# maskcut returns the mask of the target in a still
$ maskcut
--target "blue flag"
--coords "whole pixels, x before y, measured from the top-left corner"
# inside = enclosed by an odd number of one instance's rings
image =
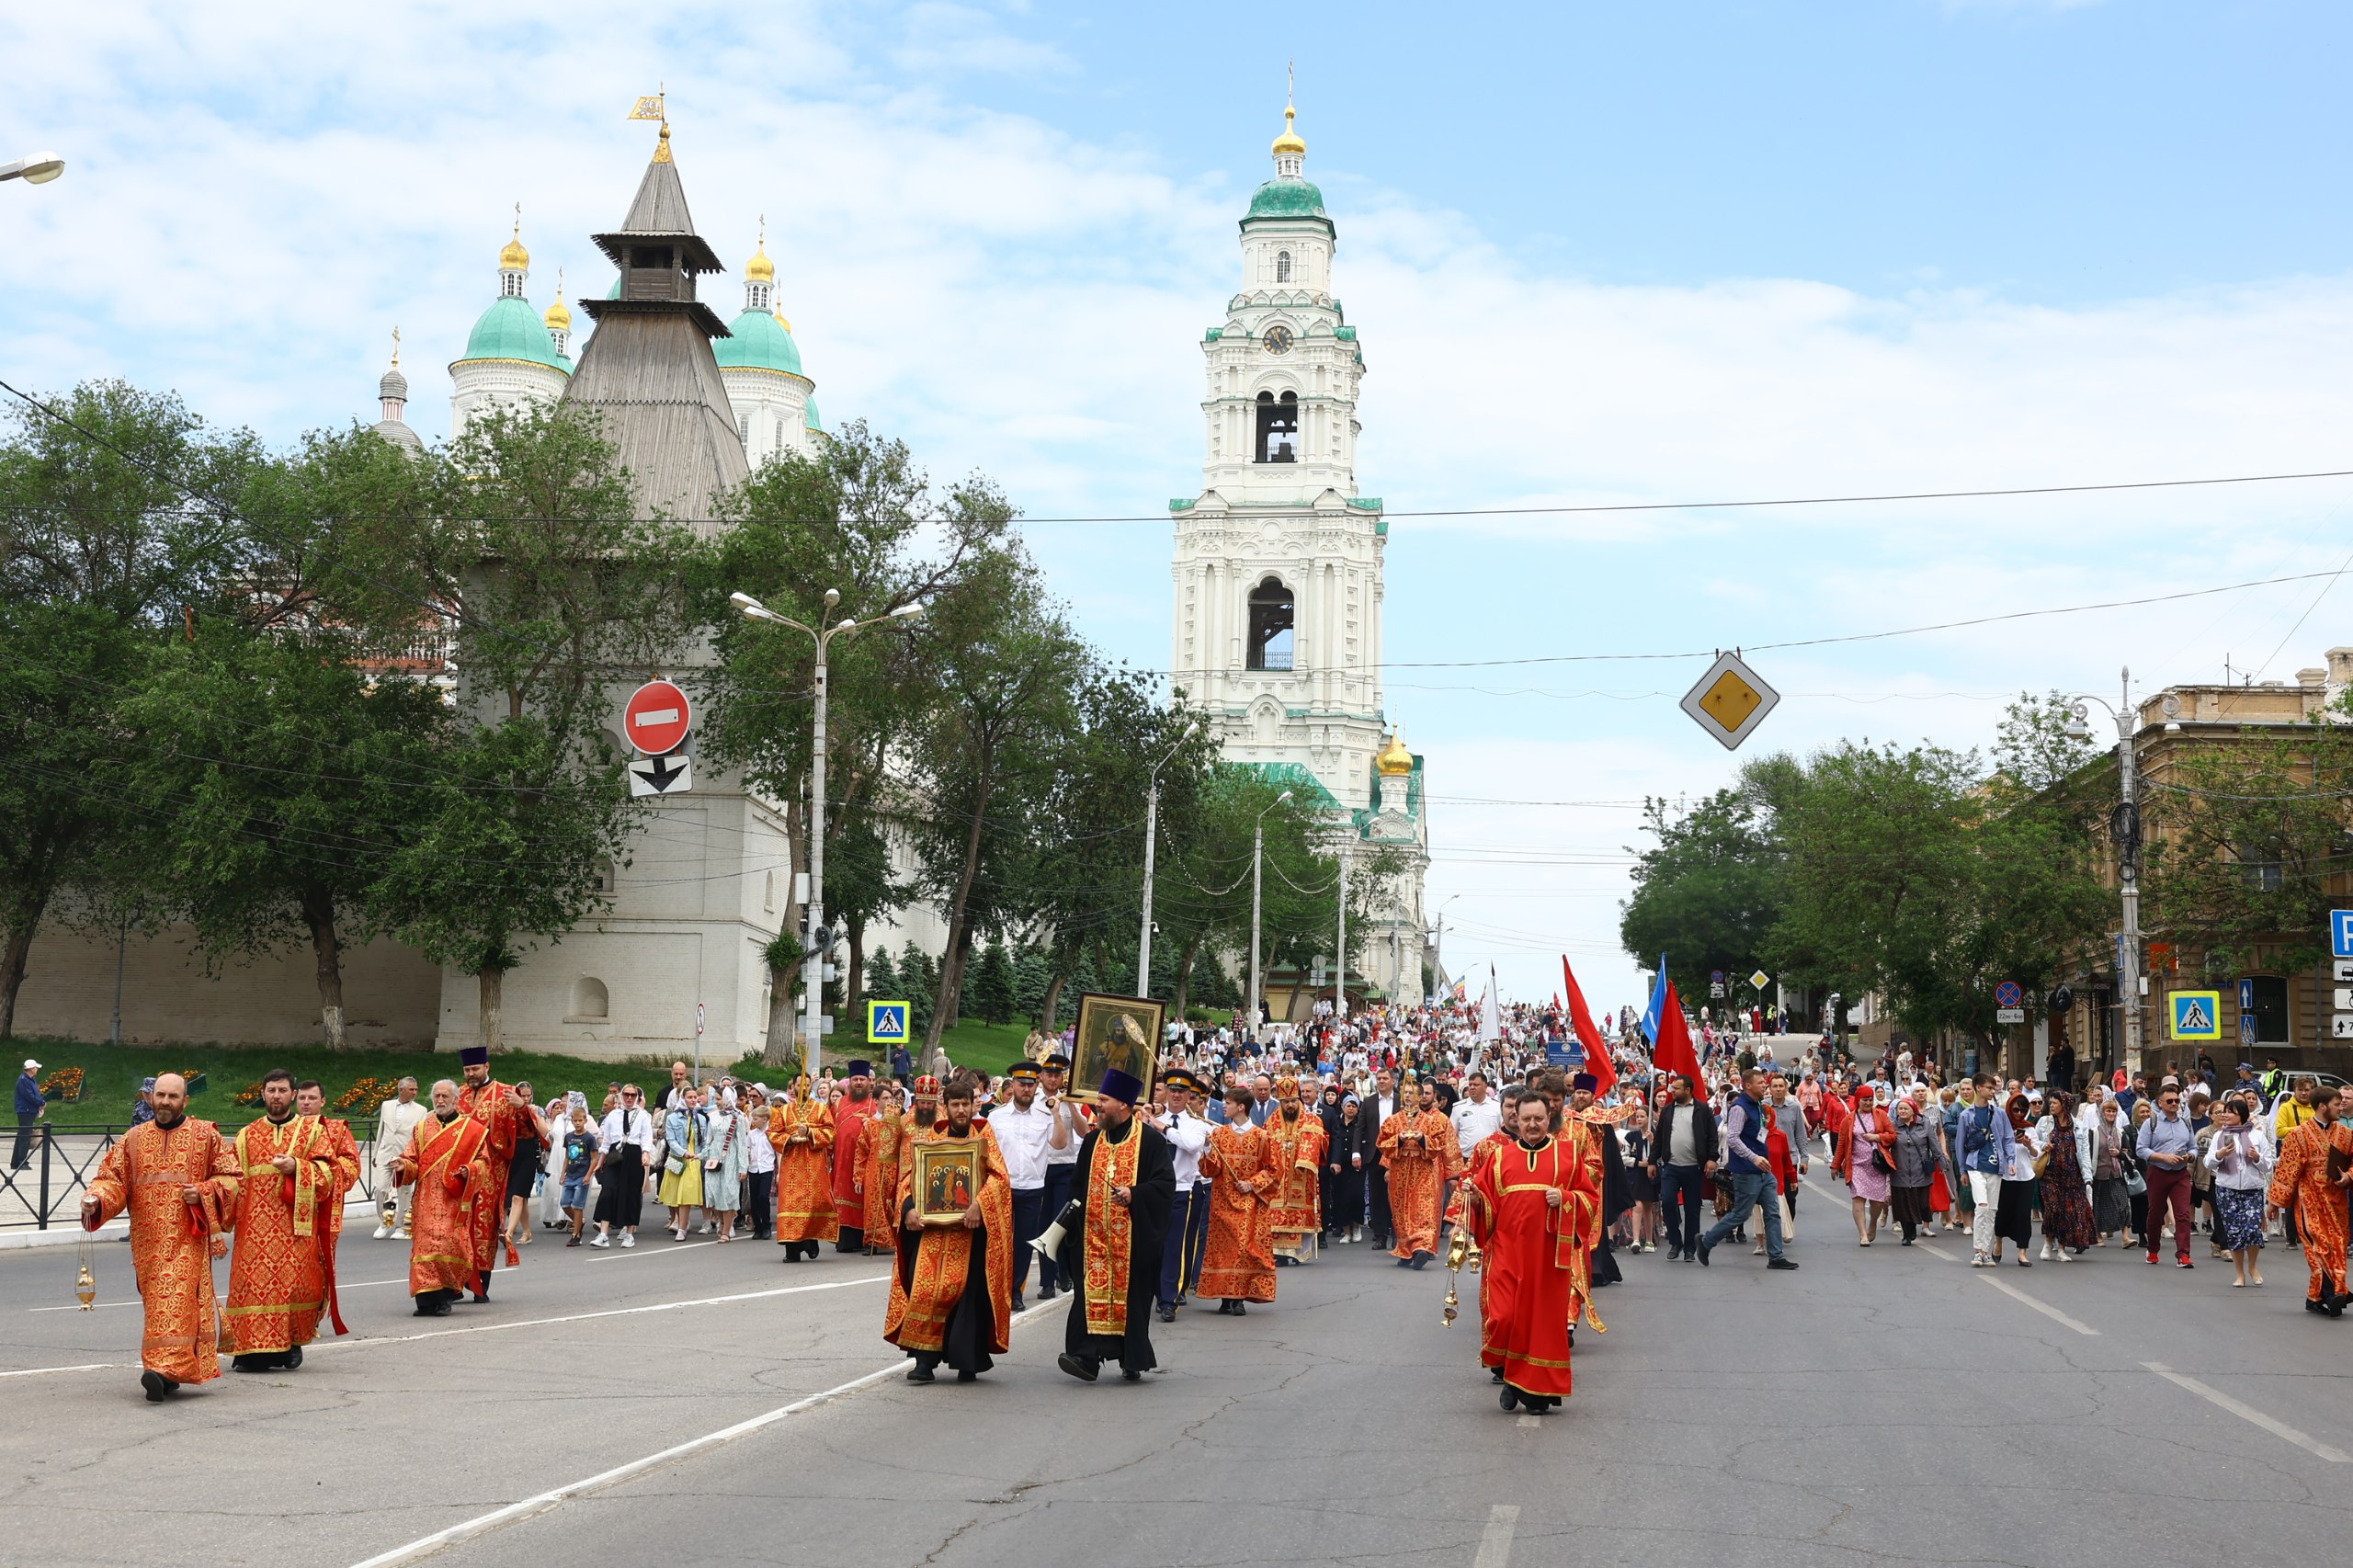
[[[1661,1015],[1665,1003],[1667,982],[1666,954],[1662,953],[1653,990],[1645,1010],[1640,1020],[1640,1028],[1646,1040],[1654,1046],[1657,1040]]]

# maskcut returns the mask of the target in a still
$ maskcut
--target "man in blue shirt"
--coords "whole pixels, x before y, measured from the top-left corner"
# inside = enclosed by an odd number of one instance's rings
[[[1761,1205],[1769,1270],[1794,1270],[1800,1266],[1785,1256],[1777,1180],[1768,1153],[1769,1119],[1761,1104],[1767,1074],[1753,1065],[1743,1074],[1741,1090],[1732,1096],[1720,1127],[1722,1147],[1733,1187],[1733,1203],[1729,1211],[1698,1242],[1698,1257],[1703,1267],[1709,1266],[1711,1249],[1747,1221],[1749,1212]]]
[[[1986,1267],[1999,1263],[1995,1228],[2002,1185],[2005,1154],[2016,1139],[2006,1112],[1995,1101],[1995,1082],[1991,1074],[1979,1073],[1971,1081],[1976,1103],[1959,1111],[1954,1140],[1955,1155],[1970,1185],[1972,1203],[1972,1267]]]
[[[30,1163],[30,1149],[33,1127],[45,1109],[45,1101],[37,1076],[40,1065],[37,1061],[27,1059],[15,1087],[15,1106],[17,1126],[11,1161],[11,1170],[26,1170]]]
[[[2159,1263],[2158,1244],[2165,1210],[2172,1210],[2177,1267],[2193,1268],[2189,1249],[2192,1171],[2197,1156],[2195,1131],[2189,1118],[2182,1112],[2180,1085],[2169,1077],[2159,1088],[2156,1112],[2140,1130],[2137,1150],[2147,1188],[2146,1263]]]

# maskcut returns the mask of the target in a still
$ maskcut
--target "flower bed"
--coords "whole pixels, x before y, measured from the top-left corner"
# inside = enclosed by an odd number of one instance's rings
[[[83,1097],[85,1083],[85,1071],[78,1067],[64,1067],[51,1073],[40,1086],[45,1100],[63,1103],[78,1103]]]
[[[363,1117],[374,1115],[386,1101],[396,1096],[397,1082],[371,1076],[361,1079],[335,1100],[334,1108],[339,1111],[353,1113]]]

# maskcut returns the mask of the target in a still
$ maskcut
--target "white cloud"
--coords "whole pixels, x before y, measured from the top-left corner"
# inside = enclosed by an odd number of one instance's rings
[[[1212,127],[1181,150],[1087,139],[956,97],[957,72],[1052,73],[1059,59],[981,9],[926,5],[881,20],[801,6],[647,22],[634,7],[550,5],[487,18],[456,3],[361,11],[258,2],[231,9],[113,6],[0,17],[0,57],[42,63],[11,96],[21,142],[56,146],[73,164],[57,185],[1,190],[15,242],[0,250],[0,375],[39,388],[106,372],[184,390],[200,410],[271,434],[367,415],[391,326],[404,326],[419,428],[446,426],[446,363],[494,290],[494,260],[519,198],[540,304],[563,265],[575,300],[609,278],[586,238],[626,209],[653,136],[619,117],[636,95],[667,85],[679,165],[705,237],[740,261],[764,212],[782,299],[831,422],[868,415],[946,477],[984,470],[1033,514],[1151,514],[1199,484],[1200,340],[1235,282],[1233,218],[1263,170],[1261,127]],[[1946,284],[1880,298],[1803,279],[1740,278],[1628,288],[1541,272],[1457,215],[1350,173],[1320,146],[1316,171],[1341,228],[1337,283],[1368,358],[1361,483],[1394,509],[1965,488],[2336,467],[2353,413],[2353,277],[2279,278],[2059,311]],[[2006,502],[1394,522],[1387,643],[1401,660],[1748,645],[2334,566],[2342,559],[2341,483]],[[1803,747],[1853,733],[1982,738],[2003,690],[2112,683],[2118,663],[2172,676],[2267,653],[2311,597],[2307,588],[1773,657],[1787,701],[1755,744]],[[1705,788],[1733,766],[1662,699],[1698,673],[1677,664],[1396,672],[1391,702],[1432,759],[1434,793],[1578,800]],[[1157,664],[1166,646],[1165,525],[1037,528],[1035,543],[1094,633],[1128,658]],[[1622,871],[1608,866],[1503,868],[1442,860],[1432,887],[1485,889],[1455,907],[1489,926],[1608,944]],[[1440,837],[1558,849],[1635,841],[1574,811],[1438,808]],[[2332,598],[2280,655],[2288,670],[2345,636]],[[1620,694],[1499,699],[1435,685]],[[717,279],[708,296],[732,312],[739,283]],[[1549,995],[1540,954],[1517,974]]]

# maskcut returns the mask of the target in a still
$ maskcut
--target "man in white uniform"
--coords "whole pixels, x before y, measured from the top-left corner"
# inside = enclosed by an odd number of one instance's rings
[[[1197,1261],[1189,1253],[1196,1229],[1190,1223],[1200,1160],[1211,1125],[1186,1108],[1193,1095],[1203,1092],[1204,1086],[1190,1072],[1179,1068],[1164,1076],[1158,1087],[1159,1106],[1142,1117],[1146,1124],[1161,1133],[1172,1144],[1175,1188],[1157,1294],[1159,1321],[1172,1323],[1177,1307],[1185,1299]]]
[[[380,1223],[373,1233],[375,1239],[409,1239],[409,1218],[415,1187],[396,1185],[399,1159],[415,1128],[427,1114],[430,1107],[418,1099],[418,1083],[414,1077],[404,1076],[398,1081],[396,1097],[380,1107],[378,1130],[371,1151],[375,1172],[375,1188],[381,1202]]]

